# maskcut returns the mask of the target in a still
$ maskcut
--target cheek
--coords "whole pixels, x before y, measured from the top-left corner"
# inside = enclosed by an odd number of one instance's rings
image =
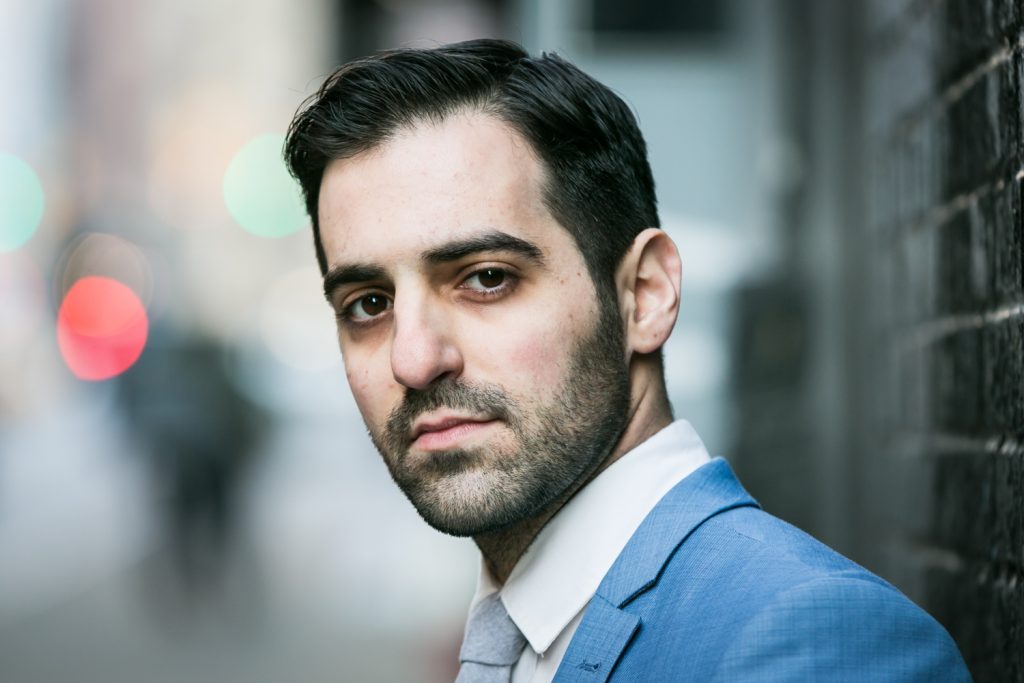
[[[355,359],[345,356],[346,375],[354,399],[365,421],[372,425],[378,425],[383,423],[392,409],[401,399],[401,387],[396,384],[389,373],[384,373],[374,359]]]
[[[509,386],[518,386],[523,396],[535,391],[548,392],[561,386],[570,363],[574,342],[580,331],[568,327],[554,326],[538,329],[525,326],[519,335],[506,335],[507,342],[490,357],[500,360],[500,370],[509,380]]]
[[[581,270],[576,277],[568,276],[559,280],[556,295],[547,290],[544,296],[534,296],[495,322],[487,337],[494,341],[483,355],[477,357],[490,377],[501,378],[500,383],[524,398],[534,396],[538,393],[548,396],[562,387],[570,368],[573,355],[580,339],[591,332],[598,315],[594,292],[590,286],[588,276]],[[580,303],[591,301],[589,306]]]

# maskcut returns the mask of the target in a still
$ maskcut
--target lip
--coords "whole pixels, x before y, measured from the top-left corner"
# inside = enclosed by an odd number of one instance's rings
[[[414,424],[412,432],[412,447],[423,450],[435,450],[453,447],[465,438],[469,437],[493,424],[496,420],[492,418],[452,415],[438,415],[422,418]]]

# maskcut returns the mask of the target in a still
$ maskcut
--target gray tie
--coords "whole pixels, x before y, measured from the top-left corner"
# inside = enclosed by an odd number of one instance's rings
[[[496,592],[481,601],[474,609],[469,618],[460,654],[461,666],[455,683],[509,683],[513,666],[518,660],[526,643],[526,639],[509,616],[498,596]]]

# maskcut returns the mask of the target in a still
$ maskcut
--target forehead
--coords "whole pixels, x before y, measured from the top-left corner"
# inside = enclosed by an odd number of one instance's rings
[[[423,122],[401,129],[385,143],[357,157],[331,162],[324,173],[319,204],[321,238],[330,268],[342,261],[388,261],[422,251],[449,240],[470,237],[481,232],[499,230],[553,249],[572,240],[551,216],[542,199],[544,169],[527,141],[502,121],[485,114],[468,112],[454,115],[441,122]]]

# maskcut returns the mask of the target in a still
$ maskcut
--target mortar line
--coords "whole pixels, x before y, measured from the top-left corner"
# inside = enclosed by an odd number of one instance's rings
[[[887,228],[876,229],[874,232],[882,235],[881,244],[890,245],[907,235],[930,229],[939,229],[973,204],[990,194],[1004,190],[1009,182],[1016,182],[1024,179],[1024,167],[1014,174],[1011,180],[1004,178],[989,180],[971,189],[957,194],[938,206],[930,207],[910,220]]]
[[[940,340],[963,331],[976,330],[988,326],[999,324],[1018,318],[1024,317],[1024,303],[1016,302],[978,313],[954,314],[937,318],[920,324],[910,332],[907,339],[904,343],[904,350],[909,348],[918,349],[931,345]]]
[[[897,447],[897,451],[910,460],[917,460],[928,456],[947,457],[965,454],[982,455],[1010,456],[1024,453],[1024,446],[1014,434],[1006,433],[983,436],[964,435],[951,432],[897,432],[890,439]]]
[[[937,110],[949,107],[961,98],[968,90],[989,73],[1010,60],[1016,52],[1024,51],[1024,32],[1015,38],[1005,38],[1006,42],[997,50],[979,62],[970,70],[945,87],[937,97],[919,102],[910,107],[893,128],[893,132],[887,137],[886,146],[892,146],[901,138],[908,136],[912,133]]]

